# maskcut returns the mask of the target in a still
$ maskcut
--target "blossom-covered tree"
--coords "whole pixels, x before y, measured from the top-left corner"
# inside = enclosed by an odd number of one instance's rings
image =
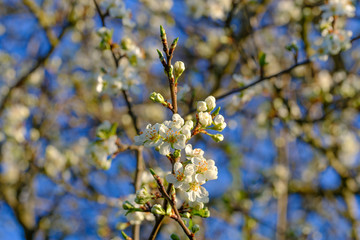
[[[277,0],[271,1],[213,0],[185,1],[163,0],[77,0],[5,1],[0,4],[0,220],[0,239],[280,239],[360,239],[359,111],[360,107],[359,2],[348,0]]]

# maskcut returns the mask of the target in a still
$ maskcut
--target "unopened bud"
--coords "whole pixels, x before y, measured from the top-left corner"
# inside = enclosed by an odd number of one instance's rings
[[[209,111],[213,110],[216,106],[216,101],[215,97],[211,96],[208,96],[205,100],[207,106],[207,110]]]
[[[174,73],[175,79],[177,79],[181,76],[185,69],[185,64],[181,61],[177,61],[176,63],[175,61],[174,68]]]
[[[151,209],[151,211],[153,214],[164,215],[166,214],[165,211],[160,204],[155,204]]]
[[[175,150],[173,154],[174,157],[177,158],[181,157],[181,150]]]
[[[124,210],[130,210],[134,208],[134,204],[133,206],[129,201],[125,201],[122,206]]]
[[[199,231],[200,230],[200,226],[198,224],[194,224],[192,228],[192,232],[195,233]]]
[[[152,93],[151,94],[149,98],[154,102],[163,103],[164,103],[164,97],[159,93],[154,92]]]
[[[215,142],[220,142],[224,140],[224,136],[221,134],[216,134],[214,135],[210,135]]]

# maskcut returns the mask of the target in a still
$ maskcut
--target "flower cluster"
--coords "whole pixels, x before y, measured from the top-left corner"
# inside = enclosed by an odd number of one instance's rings
[[[181,156],[181,150],[185,148],[186,160],[182,162],[174,162],[174,172],[167,175],[166,180],[185,193],[186,198],[190,202],[204,203],[208,202],[208,192],[202,185],[208,181],[216,179],[218,171],[216,166],[214,160],[208,160],[204,158],[204,151],[200,149],[193,149],[191,144],[187,144],[191,137],[199,133],[203,133],[208,135],[218,142],[223,140],[223,134],[211,134],[206,131],[209,130],[221,131],[227,126],[223,116],[219,114],[220,108],[216,109],[216,100],[213,96],[209,96],[203,101],[197,101],[197,123],[195,127],[193,121],[189,120],[185,122],[183,118],[178,114],[174,114],[171,121],[166,121],[162,123],[157,123],[153,125],[149,124],[146,127],[144,132],[134,138],[135,144],[147,147],[153,147],[158,150],[161,154],[167,156],[172,153],[177,157]],[[152,93],[150,97],[153,101],[163,103],[164,101],[163,97],[156,93]]]
[[[182,163],[178,162],[174,163],[174,173],[166,175],[166,180],[170,183],[174,184],[174,187],[179,189],[184,192],[186,197],[189,202],[198,202],[207,203],[209,200],[209,195],[206,189],[202,185],[208,181],[217,179],[218,171],[217,167],[215,165],[215,161],[210,159],[208,160],[203,157],[204,151],[198,148],[197,149],[193,149],[191,144],[187,144],[185,149],[186,157],[186,161]]]
[[[186,3],[188,7],[188,12],[195,18],[199,18],[203,16],[209,17],[215,20],[221,19],[220,20],[225,18],[228,11],[230,10],[231,6],[231,1],[229,0],[206,0],[196,1],[186,0]]]
[[[124,2],[125,1],[119,0],[106,0],[101,3],[101,7],[108,13],[110,17],[123,19],[122,20],[123,25],[131,28],[134,27],[135,23],[131,20],[131,13],[130,11],[126,9]]]
[[[345,0],[330,0],[319,8],[323,11],[322,12],[320,26],[321,33],[322,37],[318,43],[318,47],[317,51],[318,55],[321,60],[327,60],[329,54],[332,55],[338,54],[341,51],[349,49],[351,46],[351,40],[352,32],[348,30],[343,29],[344,25],[341,21],[348,17],[353,17],[355,14],[355,7],[351,1]]]
[[[101,92],[105,92],[108,94],[115,94],[122,90],[127,90],[131,88],[131,87],[140,83],[138,72],[135,67],[143,65],[143,53],[139,47],[129,38],[125,37],[120,43],[120,47],[112,42],[113,30],[103,27],[98,30],[97,34],[101,38],[100,42],[99,47],[102,50],[112,49],[112,47],[116,47],[121,54],[121,63],[117,69],[109,69],[111,70],[102,69],[102,73],[98,74],[97,81],[96,90],[99,94]]]
[[[116,132],[116,124],[111,124],[107,121],[104,121],[97,129],[96,134],[99,139],[95,143],[91,144],[88,150],[89,154],[91,157],[91,162],[96,166],[103,169],[109,169],[111,165],[111,155],[115,153],[119,149],[116,143],[117,139]]]
[[[97,78],[97,80],[96,91],[99,93],[103,92],[111,95],[116,94],[120,92],[120,90],[129,90],[132,86],[139,85],[140,82],[138,73],[137,72],[133,67],[128,64],[124,63],[118,67],[116,71],[110,71],[104,74],[99,74]]]

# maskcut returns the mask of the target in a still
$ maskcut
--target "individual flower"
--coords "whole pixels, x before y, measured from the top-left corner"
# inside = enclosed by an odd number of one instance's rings
[[[151,194],[148,191],[146,187],[142,187],[141,189],[136,192],[136,197],[134,201],[139,204],[144,204],[151,200],[152,198]]]
[[[176,63],[175,61],[174,68],[174,75],[175,79],[176,79],[181,76],[185,69],[185,64],[181,61],[177,61]]]
[[[193,179],[193,181],[189,183],[184,183],[182,187],[182,189],[185,193],[186,197],[187,197],[188,201],[193,202],[198,202],[207,203],[209,200],[209,194],[205,188],[201,186],[202,185]]]
[[[140,135],[134,137],[134,140],[136,145],[143,145],[146,147],[157,147],[162,144],[163,141],[161,136],[159,132],[160,130],[161,129],[165,127],[161,124],[157,123],[154,125],[148,124],[146,127],[145,131]]]
[[[211,115],[207,112],[200,112],[198,115],[200,124],[204,127],[210,126],[212,123],[212,119]]]
[[[220,131],[221,131],[226,128],[227,124],[226,125],[225,120],[223,116],[219,114],[219,115],[216,116],[213,121],[214,121],[215,128],[213,129]]]
[[[203,112],[207,111],[207,105],[205,101],[198,101],[197,104],[197,111],[199,112]]]
[[[210,159],[211,160],[206,160],[205,158],[199,157],[195,157],[191,160],[195,167],[195,179],[197,183],[203,184],[208,181],[210,180],[214,180],[218,178],[217,173],[218,175],[218,170],[216,166],[215,165],[215,161]]]
[[[207,109],[208,111],[212,111],[216,106],[216,101],[215,97],[211,96],[208,96],[205,100],[207,107]]]
[[[175,189],[176,188],[180,188],[184,183],[188,183],[192,180],[192,176],[194,172],[194,165],[192,164],[188,164],[184,167],[181,163],[177,162],[174,165],[174,174],[169,174],[166,176],[166,180],[170,183],[174,184]]]
[[[181,121],[180,119],[176,119],[171,122],[166,124],[165,123],[161,129],[160,127],[159,133],[162,138],[163,142],[159,147],[159,151],[161,155],[166,155],[170,154],[170,152],[171,148],[180,150],[185,148],[185,144],[187,139],[186,135],[182,133],[182,129],[177,127],[181,124],[177,121]]]

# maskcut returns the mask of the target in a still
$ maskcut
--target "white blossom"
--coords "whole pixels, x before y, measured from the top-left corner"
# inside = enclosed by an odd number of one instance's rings
[[[198,202],[207,203],[209,200],[209,194],[205,188],[201,186],[201,184],[195,181],[191,181],[193,182],[183,184],[182,189],[185,193],[186,197],[187,197],[188,201],[193,202]]]
[[[211,160],[206,160],[205,158],[195,157],[191,160],[195,167],[195,174],[196,172],[194,179],[195,177],[196,182],[203,184],[207,181],[212,180],[214,180],[218,178],[217,173],[218,175],[218,170],[216,166],[215,165],[215,161],[210,159]]]
[[[161,124],[157,123],[154,125],[148,124],[146,127],[145,131],[140,135],[134,137],[135,144],[138,145],[143,145],[146,147],[158,147],[163,142],[161,136],[159,132],[161,128],[162,128],[166,127]]]
[[[203,112],[207,111],[207,105],[205,101],[198,101],[197,104],[197,111],[199,112]]]
[[[184,167],[181,163],[177,162],[174,165],[174,174],[169,174],[166,176],[166,180],[170,183],[174,184],[175,189],[176,188],[180,188],[184,183],[188,183],[192,180],[192,176],[194,172],[194,165],[192,164],[188,164]]]
[[[207,106],[207,110],[209,111],[213,110],[216,106],[216,101],[215,97],[211,96],[208,96],[205,100]]]
[[[197,115],[199,116],[199,120],[200,124],[204,127],[210,126],[212,123],[212,119],[211,115],[207,112],[201,112]]]
[[[170,128],[166,126],[165,126],[161,128],[159,132],[162,138],[163,138],[163,142],[160,146],[159,150],[160,154],[165,155],[166,155],[170,154],[170,150],[171,148],[176,149],[180,149],[178,150],[185,148],[185,145],[187,137],[181,131],[181,129],[177,128]]]
[[[216,130],[222,131],[222,130],[226,128],[227,124],[226,125],[225,120],[223,116],[219,114],[220,115],[217,115],[214,119],[214,124],[216,128]]]

